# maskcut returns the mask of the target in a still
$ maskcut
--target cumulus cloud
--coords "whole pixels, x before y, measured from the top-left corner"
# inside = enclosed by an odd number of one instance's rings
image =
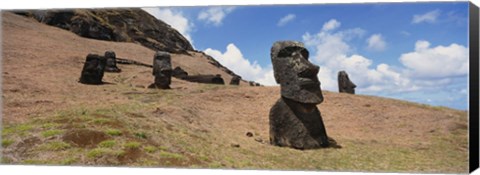
[[[380,34],[372,34],[367,40],[367,44],[368,44],[367,48],[371,50],[378,51],[383,51],[386,47],[386,43],[384,37]]]
[[[424,22],[427,23],[435,23],[440,15],[440,10],[436,9],[438,10],[435,10],[428,12],[424,14],[416,15],[413,16],[412,23],[416,23],[415,24]]]
[[[468,48],[454,43],[447,46],[442,46],[430,47],[430,43],[428,41],[420,40],[415,43],[415,51],[407,53],[401,55],[400,60],[402,64],[406,67],[412,76],[426,78],[433,78],[446,77],[467,75],[469,70],[468,59]]]
[[[198,19],[214,25],[215,26],[219,26],[221,25],[224,18],[236,8],[233,7],[212,7],[201,11],[198,16]]]
[[[340,27],[340,21],[339,23],[336,19],[332,19],[330,20],[323,25],[322,30],[324,31],[328,31],[333,30],[339,27]]]
[[[246,58],[243,55],[240,49],[232,43],[231,43],[226,46],[226,51],[222,53],[221,51],[209,48],[203,51],[207,54],[213,57],[223,65],[242,77],[242,79],[248,80],[252,80],[260,83],[264,85],[276,85],[273,75],[273,71],[272,67],[265,68],[260,66],[257,62],[251,62]]]
[[[296,15],[294,14],[289,14],[283,17],[278,21],[277,26],[283,26],[292,21],[296,18]]]
[[[188,20],[189,19],[185,17],[182,12],[167,8],[141,8],[156,18],[161,20],[168,24],[179,32],[188,40],[193,44],[193,41],[190,34],[194,26],[194,24]]]

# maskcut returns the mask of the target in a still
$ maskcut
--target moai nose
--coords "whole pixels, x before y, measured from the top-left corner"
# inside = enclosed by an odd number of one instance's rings
[[[305,60],[304,62],[303,60],[304,65],[302,66],[303,70],[297,75],[300,77],[314,77],[318,74],[319,70],[319,66],[313,64],[307,60]]]

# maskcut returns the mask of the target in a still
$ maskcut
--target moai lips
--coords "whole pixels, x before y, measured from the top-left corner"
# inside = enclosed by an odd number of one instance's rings
[[[96,85],[104,83],[102,81],[106,64],[106,60],[105,57],[95,54],[88,54],[82,70],[81,75],[79,82],[85,84],[92,84]]]
[[[348,74],[344,71],[340,71],[338,74],[338,85],[339,91],[340,93],[344,93],[355,94],[355,90],[356,86],[349,78]]]
[[[293,41],[278,41],[272,46],[271,53],[271,58],[276,82],[280,84],[281,88],[281,97],[270,110],[269,120],[270,126],[270,143],[273,145],[291,147],[297,149],[309,149],[336,146],[336,142],[332,139],[328,138],[322,118],[321,114],[316,105],[324,101],[318,78],[319,67],[309,62],[308,59],[309,54],[302,43]]]
[[[172,74],[171,57],[169,53],[167,52],[157,51],[154,57],[153,64],[153,70],[152,74],[155,76],[154,83],[149,86],[149,88],[170,89],[171,79]]]

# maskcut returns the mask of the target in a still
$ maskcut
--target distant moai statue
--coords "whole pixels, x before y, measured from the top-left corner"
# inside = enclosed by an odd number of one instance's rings
[[[233,76],[230,82],[230,85],[239,85],[240,83],[241,77],[239,76]]]
[[[338,74],[338,85],[339,91],[340,93],[344,93],[355,94],[355,90],[356,86],[349,78],[348,74],[344,71],[340,71]]]
[[[178,66],[174,68],[172,72],[172,76],[180,79],[186,78],[188,75],[188,73],[180,67]]]
[[[305,48],[303,43],[294,41],[279,41],[274,43],[271,49],[271,58],[276,82],[280,84],[281,93],[281,97],[273,106],[270,111],[269,117],[270,131],[270,143],[273,145],[291,147],[297,149],[310,149],[334,146],[338,146],[334,140],[328,137],[320,112],[316,106],[324,100],[317,75],[319,71],[319,67],[308,61],[309,53]]]
[[[249,85],[251,86],[255,86],[255,82],[253,81],[249,81]]]
[[[170,89],[172,70],[171,61],[171,57],[169,53],[161,51],[157,51],[154,56],[153,63],[153,70],[152,74],[155,76],[154,83],[153,83],[148,87],[151,88],[166,89]]]
[[[88,54],[82,70],[81,75],[79,82],[85,84],[102,84],[102,79],[103,77],[106,64],[106,60],[105,57],[95,54]]]
[[[121,72],[121,69],[118,68],[116,64],[116,56],[115,52],[111,51],[106,51],[104,55],[106,59],[106,66],[105,71],[108,72]]]

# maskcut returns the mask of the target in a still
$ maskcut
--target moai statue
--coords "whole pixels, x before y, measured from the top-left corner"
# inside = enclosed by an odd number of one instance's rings
[[[273,145],[291,147],[297,149],[310,149],[333,146],[336,146],[336,142],[332,139],[328,138],[322,118],[321,114],[316,105],[323,102],[323,97],[318,78],[319,67],[308,61],[309,53],[301,42],[289,41],[279,41],[274,43],[271,49],[271,58],[276,82],[280,84],[281,93],[281,97],[273,106],[270,111],[269,119],[270,127],[270,143]]]
[[[168,52],[158,51],[157,51],[154,57],[153,62],[153,70],[152,74],[155,76],[154,83],[152,83],[149,87],[149,88],[170,89],[171,77],[172,73],[171,58],[170,54]]]
[[[180,67],[178,66],[174,68],[172,72],[172,76],[180,79],[186,78],[188,75],[188,73]]]
[[[240,76],[233,76],[229,84],[232,85],[239,85],[241,78]]]
[[[340,71],[338,74],[338,85],[339,91],[340,93],[344,93],[355,94],[355,90],[356,86],[349,78],[347,73],[344,71]]]
[[[108,72],[121,72],[121,68],[120,70],[116,65],[116,56],[115,52],[111,51],[106,51],[104,55],[105,55],[106,61],[106,66],[105,71]]]
[[[102,84],[102,79],[103,77],[106,64],[106,60],[105,57],[95,54],[88,54],[82,70],[81,75],[79,82],[85,84]]]
[[[249,85],[251,86],[255,86],[255,82],[253,81],[249,81]]]

